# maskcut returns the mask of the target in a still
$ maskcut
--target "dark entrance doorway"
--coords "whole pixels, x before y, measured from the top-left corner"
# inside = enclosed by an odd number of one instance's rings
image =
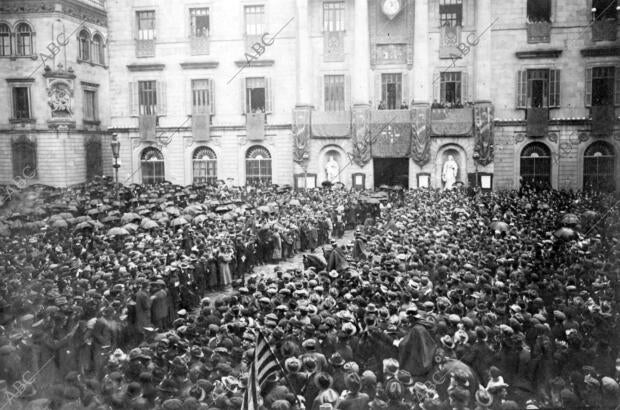
[[[409,158],[373,158],[374,180],[374,184],[375,188],[385,185],[391,186],[396,185],[400,185],[407,190],[409,187]]]

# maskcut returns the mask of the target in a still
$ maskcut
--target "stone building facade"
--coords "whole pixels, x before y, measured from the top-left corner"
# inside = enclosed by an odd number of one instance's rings
[[[495,189],[517,188],[523,179],[561,188],[615,189],[620,183],[618,0],[496,2],[490,0],[289,0],[246,1],[205,0],[107,0],[104,15],[107,18],[106,66],[75,63],[74,69],[100,70],[100,129],[108,131],[102,142],[103,173],[112,175],[109,135],[118,134],[121,145],[119,179],[123,183],[149,183],[163,180],[182,185],[223,180],[233,185],[267,183],[312,187],[330,178],[353,188],[398,184],[413,188],[444,186],[444,165],[451,156],[457,164],[456,181]],[[63,151],[74,169],[83,169],[84,151]],[[77,182],[87,175],[82,171],[64,178],[60,172],[50,182],[59,185]],[[0,134],[15,128],[8,118],[0,117]],[[10,176],[11,164],[5,153],[0,176]],[[78,138],[79,123],[65,135]],[[36,119],[48,126],[48,119]],[[37,48],[43,50],[37,35]]]
[[[22,182],[59,186],[67,186],[78,183],[103,172],[104,154],[102,143],[108,128],[108,40],[107,19],[102,0],[58,0],[54,1],[6,0],[0,3],[0,148],[0,183],[8,184]]]

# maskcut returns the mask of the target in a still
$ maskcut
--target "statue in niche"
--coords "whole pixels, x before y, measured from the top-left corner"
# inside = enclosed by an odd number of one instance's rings
[[[447,190],[453,188],[456,182],[456,178],[458,173],[458,165],[454,159],[453,155],[449,155],[447,161],[444,163],[442,173],[442,180],[445,184],[443,188]]]

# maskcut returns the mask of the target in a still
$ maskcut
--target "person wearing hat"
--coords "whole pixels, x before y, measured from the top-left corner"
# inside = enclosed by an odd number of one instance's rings
[[[313,381],[315,385],[318,389],[316,396],[312,401],[312,405],[311,410],[320,410],[322,404],[330,404],[334,407],[339,399],[339,395],[332,387],[333,379],[328,373],[324,372],[319,372],[314,376]]]
[[[150,298],[151,305],[151,323],[157,328],[161,330],[166,329],[170,323],[169,316],[171,307],[168,293],[166,290],[166,284],[162,279],[158,279],[155,281],[151,282],[151,289],[153,293]]]
[[[424,376],[431,368],[433,364],[433,359],[437,346],[435,341],[427,328],[421,322],[422,316],[417,313],[408,315],[413,325],[405,336],[398,345],[399,355],[399,363],[401,368],[407,370],[414,378]]]
[[[143,328],[151,326],[151,300],[148,292],[149,282],[144,278],[138,278],[136,281],[139,287],[134,296],[135,304],[135,324],[138,329],[143,330]]]
[[[343,392],[341,400],[337,403],[336,409],[349,410],[353,410],[360,409],[365,410],[369,409],[370,398],[366,393],[360,392],[361,388],[361,377],[356,373],[348,373],[344,381],[346,390]]]

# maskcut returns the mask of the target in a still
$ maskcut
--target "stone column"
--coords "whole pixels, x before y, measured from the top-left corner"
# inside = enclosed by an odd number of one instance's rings
[[[313,87],[312,74],[312,50],[310,38],[310,28],[309,19],[308,0],[296,0],[296,17],[297,29],[296,33],[297,39],[296,62],[297,74],[297,86],[296,105],[308,107],[312,105],[312,91]]]
[[[475,72],[473,78],[475,84],[473,88],[475,93],[473,96],[474,100],[491,100],[491,30],[493,29],[488,27],[492,24],[491,5],[491,0],[476,0],[475,14],[476,28],[476,32],[475,36],[471,34],[469,36],[472,42],[477,38],[479,42],[474,47],[474,68]]]
[[[368,0],[355,0],[354,23],[354,52],[351,89],[353,105],[361,105],[368,106],[369,102],[369,90],[370,82],[369,78],[370,70],[369,30],[368,11]]]
[[[430,91],[432,88],[432,80],[429,75],[429,64],[430,60],[429,51],[429,39],[428,28],[429,24],[428,5],[428,0],[415,0],[414,19],[414,43],[413,96],[415,103],[422,103],[429,102],[430,98]]]

